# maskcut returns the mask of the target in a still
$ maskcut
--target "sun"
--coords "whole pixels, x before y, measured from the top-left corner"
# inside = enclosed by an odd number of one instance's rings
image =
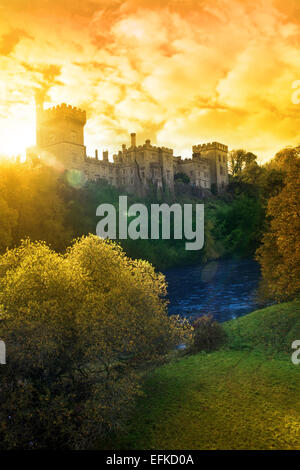
[[[3,156],[13,157],[19,155],[24,159],[26,152],[26,148],[27,148],[35,144],[35,111],[34,102],[27,105],[23,104],[10,107],[9,112],[5,121],[5,126],[0,126],[0,155]]]

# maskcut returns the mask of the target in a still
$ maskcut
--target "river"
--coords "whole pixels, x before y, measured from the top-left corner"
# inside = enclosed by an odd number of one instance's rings
[[[257,290],[260,277],[260,269],[258,264],[252,260],[223,260],[210,262],[204,265],[169,269],[165,274],[168,283],[169,309],[169,314],[178,314],[193,319],[206,314],[212,314],[217,320],[221,322],[236,318],[263,306],[257,300]]]

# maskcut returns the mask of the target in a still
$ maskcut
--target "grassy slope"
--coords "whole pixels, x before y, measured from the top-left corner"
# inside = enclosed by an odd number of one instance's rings
[[[127,432],[112,444],[111,448],[136,449],[300,449],[300,366],[293,365],[290,360],[291,352],[290,346],[293,340],[300,339],[300,304],[296,302],[269,307],[225,324],[229,340],[228,348],[209,354],[202,353],[192,356],[187,356],[157,369],[147,376],[144,387],[145,396],[140,399],[136,413],[128,427]]]

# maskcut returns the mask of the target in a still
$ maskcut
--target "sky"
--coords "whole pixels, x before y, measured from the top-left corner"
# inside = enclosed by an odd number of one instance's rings
[[[35,144],[35,109],[34,98],[37,92],[43,94],[46,108],[64,102],[86,110],[88,119],[85,130],[85,141],[89,155],[94,155],[94,148],[116,152],[123,143],[129,144],[129,133],[137,132],[137,144],[143,144],[148,137],[154,145],[163,145],[174,149],[174,155],[190,156],[192,145],[215,141],[228,145],[230,149],[243,148],[257,154],[261,163],[270,159],[283,147],[300,144],[300,99],[293,100],[300,84],[300,36],[300,0],[292,0],[47,0],[0,0],[0,154],[23,155],[26,147]]]

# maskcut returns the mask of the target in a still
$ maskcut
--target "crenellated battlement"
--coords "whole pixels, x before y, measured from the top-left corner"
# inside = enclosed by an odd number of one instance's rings
[[[86,120],[86,112],[79,108],[68,105],[65,103],[63,103],[42,111],[40,117],[41,123],[46,123],[53,120],[62,119],[60,118],[75,120],[85,126]]]
[[[146,144],[136,146],[137,151],[149,150],[156,151],[156,152],[163,151],[164,153],[168,153],[171,155],[173,155],[173,149],[171,149],[166,147],[162,147],[154,146],[149,143],[144,143]],[[128,151],[132,150],[132,147],[126,150]]]
[[[191,158],[187,158],[183,159],[180,157],[179,156],[180,160],[178,162],[182,164],[187,164],[192,162],[194,160]]]
[[[213,143],[208,143],[196,145],[192,147],[193,151],[193,153],[197,153],[203,151],[215,149],[221,150],[225,152],[228,152],[228,146],[225,145],[217,142],[211,142]]]
[[[172,149],[165,147],[160,147],[162,151],[164,151],[166,153],[171,153],[169,154],[173,155],[173,149]]]

